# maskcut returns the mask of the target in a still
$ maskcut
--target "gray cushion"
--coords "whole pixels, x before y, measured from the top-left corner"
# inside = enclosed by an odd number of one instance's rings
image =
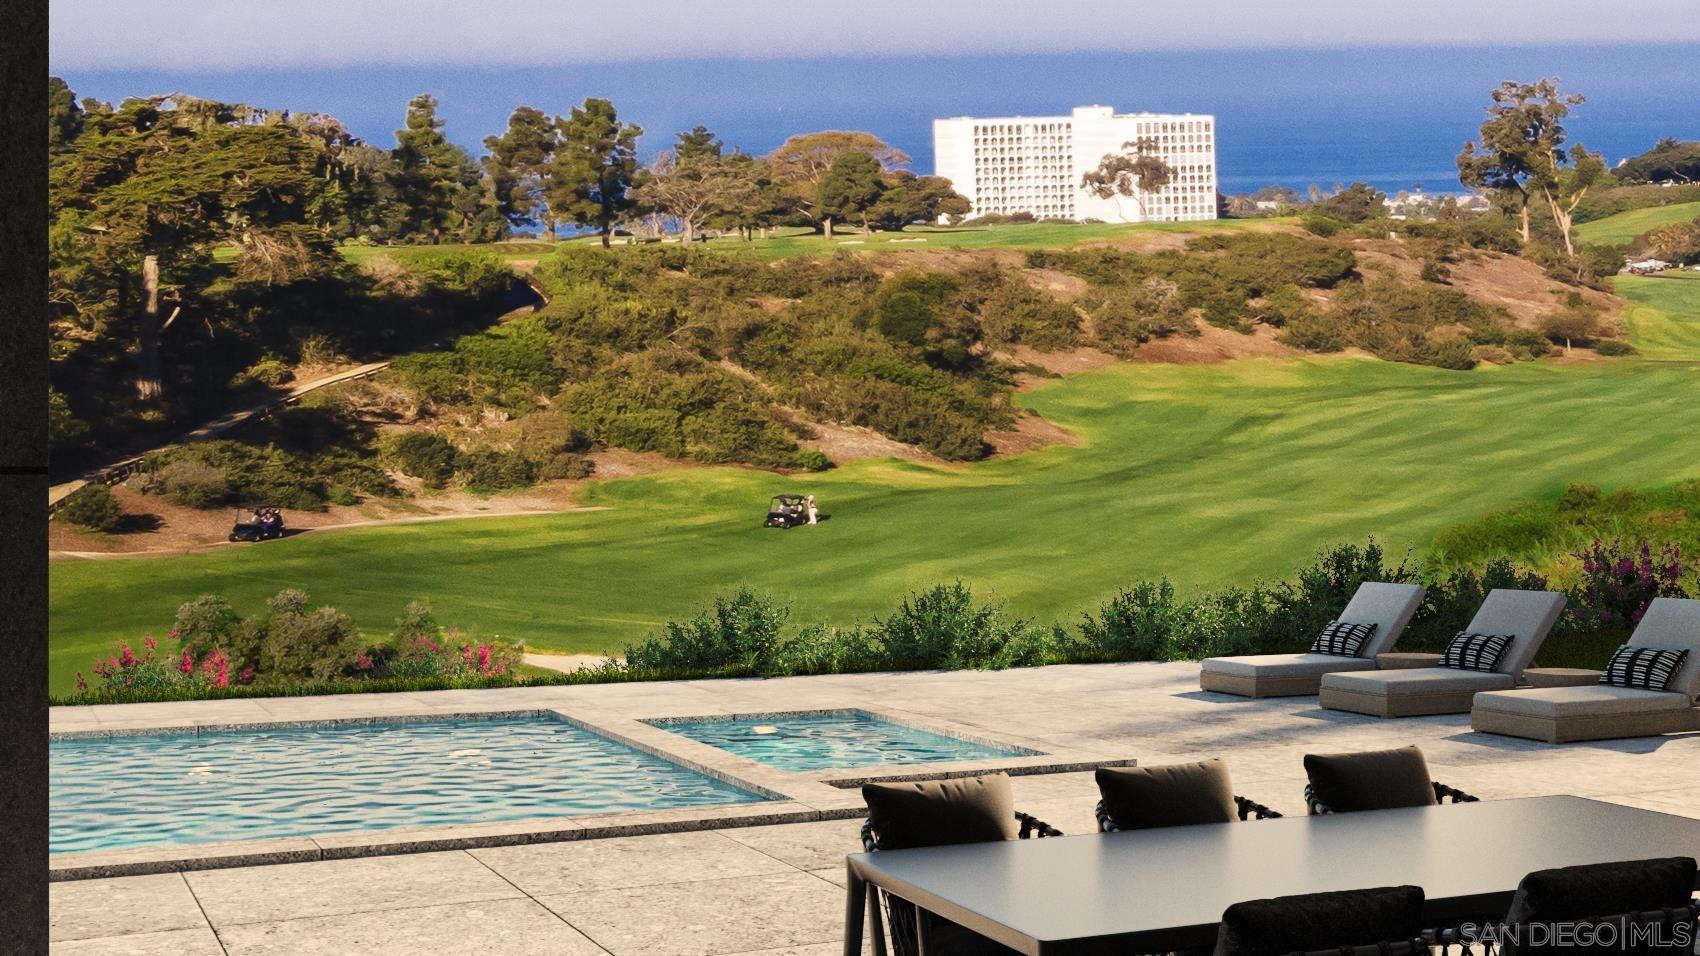
[[[1513,635],[1515,639],[1495,669],[1500,673],[1518,676],[1528,667],[1548,633],[1557,621],[1566,603],[1565,595],[1554,592],[1493,589],[1487,596],[1482,606],[1464,631],[1481,634]]]
[[[1628,642],[1631,646],[1639,646],[1689,650],[1690,654],[1670,685],[1671,690],[1686,693],[1690,698],[1700,696],[1700,600],[1669,598],[1656,598],[1651,603]]]
[[[1433,805],[1438,802],[1424,757],[1416,746],[1408,746],[1398,749],[1327,755],[1306,754],[1303,761],[1315,799],[1335,812],[1347,812]]]
[[[1271,956],[1412,939],[1422,932],[1423,889],[1415,886],[1393,887],[1329,892],[1237,903],[1225,910],[1219,928],[1215,956]]]
[[[1372,670],[1377,666],[1372,658],[1351,658],[1328,654],[1301,653],[1209,658],[1200,663],[1203,670],[1235,676],[1253,678],[1308,677],[1343,671]]]
[[[1391,697],[1401,696],[1507,690],[1516,684],[1509,674],[1436,667],[1351,673],[1330,674],[1321,679],[1324,688]]]
[[[1359,656],[1373,661],[1375,655],[1391,651],[1421,605],[1425,592],[1420,585],[1377,582],[1364,582],[1337,618],[1340,622],[1371,624],[1376,625],[1376,632],[1369,638]]]
[[[998,773],[971,777],[883,784],[865,783],[861,789],[869,811],[869,818],[882,850],[1013,840],[1019,835],[1008,774]]]
[[[1692,706],[1685,694],[1666,693],[1596,684],[1592,685],[1531,689],[1477,694],[1472,707],[1506,713],[1553,719],[1687,710]]]
[[[1126,830],[1236,821],[1238,817],[1226,764],[1219,760],[1212,759],[1198,762],[1144,767],[1100,768],[1095,775],[1106,813],[1118,829]]]

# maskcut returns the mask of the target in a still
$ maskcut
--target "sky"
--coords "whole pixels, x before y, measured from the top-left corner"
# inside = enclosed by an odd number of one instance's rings
[[[1453,156],[1479,125],[1488,93],[1500,80],[1555,76],[1589,97],[1569,125],[1582,140],[1613,162],[1649,148],[1662,135],[1700,140],[1700,18],[1675,12],[1700,0],[1669,0],[1666,17],[1601,16],[1598,0],[1500,0],[1484,18],[1479,0],[1426,0],[1417,16],[1408,0],[1049,0],[855,0],[828,5],[817,0],[639,0],[631,17],[590,16],[577,0],[409,0],[192,0],[56,0],[51,6],[51,66],[79,95],[108,101],[173,91],[262,107],[329,113],[374,145],[390,146],[409,97],[423,91],[437,96],[448,136],[477,155],[520,103],[560,115],[588,97],[604,97],[647,131],[639,146],[646,158],[671,144],[672,134],[702,122],[736,147],[762,155],[795,133],[824,129],[867,129],[912,155],[916,172],[932,172],[931,123],[936,116],[1064,113],[1078,105],[1217,115],[1223,190],[1365,181],[1382,189],[1458,190]]]
[[[1659,5],[1660,15],[1614,16],[1597,0],[1498,0],[1489,7],[1478,0],[1143,0],[861,0],[833,3],[807,0],[640,0],[628,7],[570,0],[120,0],[56,0],[50,7],[50,59],[56,71],[170,69],[185,72],[389,65],[525,66],[706,58],[789,59],[1023,53],[1035,54],[1224,49],[1671,43],[1700,41],[1700,2],[1676,0]]]

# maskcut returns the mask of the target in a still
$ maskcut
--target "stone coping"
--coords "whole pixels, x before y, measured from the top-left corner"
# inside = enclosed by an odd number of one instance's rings
[[[435,851],[854,818],[866,813],[857,787],[867,782],[950,778],[1002,771],[1014,775],[1068,772],[1134,764],[1131,758],[1040,745],[1037,740],[993,738],[940,719],[888,708],[832,707],[714,715],[641,717],[587,705],[572,708],[505,706],[372,713],[361,707],[335,708],[316,701],[296,709],[317,715],[280,719],[267,708],[237,715],[221,711],[196,720],[174,708],[154,708],[155,719],[118,717],[62,722],[50,739],[61,740],[471,720],[553,718],[760,796],[765,802],[415,828],[398,828],[223,843],[89,851],[50,855],[49,880],[59,881]],[[804,773],[780,770],[664,729],[667,725],[693,721],[832,714],[854,714],[1016,752],[1021,756],[832,770]]]

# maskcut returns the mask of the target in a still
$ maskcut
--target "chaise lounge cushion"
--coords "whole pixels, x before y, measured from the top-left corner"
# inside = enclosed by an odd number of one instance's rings
[[[1376,665],[1373,659],[1311,653],[1296,653],[1210,658],[1201,663],[1202,670],[1240,677],[1255,678],[1312,677],[1340,671],[1374,670]]]
[[[1144,767],[1100,768],[1095,774],[1106,814],[1121,830],[1232,822],[1238,817],[1227,767],[1221,760],[1212,759],[1198,762]]]
[[[1017,837],[1018,829],[1009,777],[1001,772],[973,777],[883,784],[864,784],[860,789],[869,811],[869,820],[882,850],[1011,840]]]
[[[1700,697],[1700,599],[1657,598],[1652,601],[1628,642],[1630,646],[1690,650],[1689,654],[1669,685],[1670,689],[1694,697]]]
[[[1508,690],[1516,685],[1510,674],[1435,667],[1357,673],[1331,674],[1323,678],[1323,686],[1328,689],[1389,697],[1450,694],[1502,690]]]
[[[1475,697],[1473,707],[1507,713],[1540,718],[1557,719],[1687,710],[1691,706],[1685,695],[1680,693],[1661,692],[1596,684],[1591,685],[1483,693]]]
[[[1303,762],[1315,800],[1336,812],[1347,812],[1435,805],[1438,801],[1424,757],[1416,745],[1397,749],[1332,755],[1306,754]]]

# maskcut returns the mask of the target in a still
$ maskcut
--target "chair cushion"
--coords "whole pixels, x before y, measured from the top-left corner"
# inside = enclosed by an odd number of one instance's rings
[[[1512,635],[1491,635],[1460,632],[1449,643],[1442,655],[1439,666],[1447,668],[1494,672],[1513,640]]]
[[[1421,605],[1425,592],[1420,585],[1379,582],[1365,582],[1360,584],[1351,599],[1338,615],[1338,620],[1349,623],[1374,623],[1378,627],[1361,652],[1361,657],[1372,660],[1376,654],[1391,651]]]
[[[1298,654],[1278,654],[1212,658],[1204,660],[1201,665],[1202,670],[1249,678],[1270,678],[1318,676],[1345,670],[1374,670],[1374,660],[1363,658],[1350,658],[1325,654],[1302,653]]]
[[[1700,697],[1700,599],[1654,598],[1627,643],[1632,646],[1683,649],[1690,650],[1688,658],[1675,677],[1671,689],[1695,697]]]
[[[1691,705],[1686,695],[1672,692],[1666,693],[1596,684],[1577,686],[1482,693],[1474,698],[1473,707],[1505,713],[1555,719],[1689,710]]]
[[[1514,639],[1498,665],[1500,672],[1517,677],[1527,668],[1562,612],[1566,602],[1565,595],[1555,592],[1508,589],[1492,589],[1463,631],[1471,633],[1497,635],[1514,635]]]
[[[862,785],[862,794],[869,811],[869,818],[881,850],[961,844],[1015,839],[1019,835],[1008,774],[995,774],[939,780]]]
[[[1355,658],[1360,656],[1363,648],[1378,626],[1374,623],[1362,624],[1347,623],[1336,620],[1325,626],[1312,644],[1311,653]]]
[[[1267,956],[1407,939],[1422,933],[1423,890],[1415,886],[1392,887],[1330,892],[1235,903],[1224,912],[1218,932],[1215,956]]]
[[[1575,921],[1687,905],[1694,890],[1697,864],[1693,858],[1670,858],[1584,865],[1536,871],[1524,876],[1507,913],[1506,922],[1513,924],[1554,921]]]
[[[1221,760],[1212,759],[1198,762],[1144,767],[1100,768],[1095,775],[1106,812],[1118,829],[1126,830],[1236,821],[1238,816],[1226,765]]]
[[[1438,802],[1424,757],[1415,745],[1398,749],[1329,755],[1306,754],[1303,761],[1315,799],[1335,812],[1348,812],[1432,805]]]
[[[1599,680],[1599,684],[1628,688],[1634,688],[1662,692],[1669,690],[1673,681],[1689,654],[1688,649],[1665,649],[1624,645],[1615,651]]]
[[[1516,682],[1509,674],[1436,667],[1329,674],[1322,679],[1322,687],[1390,697],[1400,696],[1509,690]]]

